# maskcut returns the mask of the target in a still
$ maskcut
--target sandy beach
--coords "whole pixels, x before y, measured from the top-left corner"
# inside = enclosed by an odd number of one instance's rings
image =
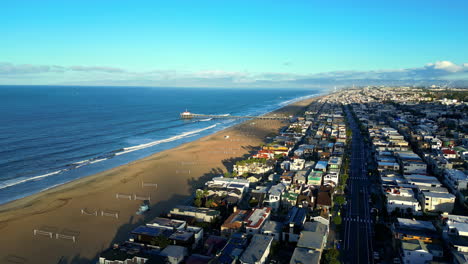
[[[101,251],[109,247],[112,243],[126,240],[131,230],[164,212],[178,204],[186,203],[195,190],[214,176],[227,171],[235,161],[241,159],[257,148],[267,136],[277,132],[286,123],[275,120],[250,120],[243,123],[178,147],[158,153],[143,159],[94,175],[0,206],[0,231],[2,235],[0,242],[0,263],[91,263]],[[301,111],[317,97],[290,104],[274,112],[289,115]],[[141,202],[138,198],[151,197],[151,211],[143,216],[135,214]]]

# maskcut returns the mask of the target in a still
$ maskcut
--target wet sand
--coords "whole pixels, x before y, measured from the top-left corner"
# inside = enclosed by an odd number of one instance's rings
[[[143,159],[65,184],[49,190],[27,197],[0,206],[0,263],[91,263],[102,251],[114,243],[125,241],[131,230],[179,204],[186,203],[196,189],[214,176],[230,170],[233,163],[257,149],[267,136],[275,134],[287,122],[275,120],[257,120],[251,120],[192,142],[153,155]],[[304,110],[316,97],[291,104],[274,112],[278,114],[294,114]],[[142,201],[134,199],[135,195],[140,198],[151,197],[151,211],[141,216],[135,214]],[[117,199],[116,194],[122,194]]]

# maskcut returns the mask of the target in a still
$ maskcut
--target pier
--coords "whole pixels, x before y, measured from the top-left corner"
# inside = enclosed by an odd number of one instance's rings
[[[186,111],[180,114],[180,118],[183,119],[205,118],[214,118],[235,119],[253,119],[274,120],[290,120],[290,117],[284,116],[275,116],[277,115],[269,116],[242,116],[222,115],[213,115],[197,114]]]

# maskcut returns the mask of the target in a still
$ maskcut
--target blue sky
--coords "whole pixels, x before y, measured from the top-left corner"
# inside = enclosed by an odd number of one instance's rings
[[[350,78],[383,78],[390,73],[393,78],[466,79],[468,70],[468,0],[439,1],[432,0],[390,1],[294,1],[256,0],[216,1],[192,0],[150,1],[86,0],[74,1],[20,0],[0,2],[0,84],[59,84],[63,83],[106,84],[116,83],[129,84],[203,86],[205,81],[210,85],[230,86],[234,83],[247,86],[262,81],[262,85],[301,79],[342,78],[343,72]]]

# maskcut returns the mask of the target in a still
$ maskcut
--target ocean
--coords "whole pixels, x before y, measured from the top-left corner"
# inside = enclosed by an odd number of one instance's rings
[[[241,120],[222,119],[181,120],[178,115],[185,110],[198,114],[261,115],[279,108],[295,101],[318,95],[322,91],[309,89],[243,89],[119,87],[0,86],[0,204],[30,195],[76,179],[103,171],[197,139],[237,124]]]

